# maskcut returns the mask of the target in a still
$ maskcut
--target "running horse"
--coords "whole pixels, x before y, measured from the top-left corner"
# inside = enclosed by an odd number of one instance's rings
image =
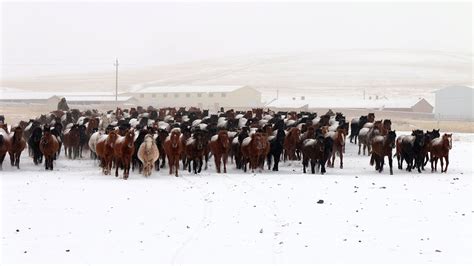
[[[119,166],[123,168],[123,179],[128,179],[131,165],[132,157],[134,153],[135,149],[134,140],[135,132],[134,134],[134,129],[130,129],[125,132],[125,136],[120,136],[116,139],[114,147],[115,171],[115,176],[118,177],[118,170]]]
[[[432,171],[437,171],[437,160],[440,159],[441,167],[441,172],[446,174],[449,163],[449,152],[452,148],[452,134],[448,134],[444,133],[441,137],[433,139],[431,142],[430,149],[430,155],[431,159],[430,159]],[[446,163],[446,165],[444,169],[443,168],[443,159],[445,159]],[[433,168],[433,164],[434,162],[434,166]]]
[[[10,141],[11,143],[9,151],[8,151],[10,156],[11,166],[16,166],[19,170],[20,166],[19,168],[20,159],[22,151],[26,148],[26,142],[23,136],[23,130],[19,125],[12,130],[14,131],[10,133]]]
[[[164,145],[164,149],[168,159],[169,167],[169,174],[172,175],[174,169],[175,173],[175,176],[178,177],[178,171],[180,158],[183,151],[183,145],[180,139],[181,133],[180,129],[179,128],[175,128],[173,129],[172,129],[169,136],[165,138]]]
[[[215,164],[217,173],[221,173],[221,161],[222,159],[223,167],[223,173],[227,173],[226,167],[228,155],[230,148],[230,141],[229,139],[227,130],[220,130],[217,135],[214,135],[211,139],[210,144],[209,142],[210,149],[214,157]]]
[[[9,151],[10,147],[10,137],[8,133],[8,128],[6,124],[0,123],[0,170],[2,170],[2,168],[3,162],[7,152]]]
[[[59,143],[57,139],[52,133],[49,126],[44,126],[43,133],[43,135],[41,139],[39,147],[41,152],[44,156],[45,160],[45,169],[48,170],[53,170],[53,162],[56,158],[56,153],[58,152],[59,148]]]

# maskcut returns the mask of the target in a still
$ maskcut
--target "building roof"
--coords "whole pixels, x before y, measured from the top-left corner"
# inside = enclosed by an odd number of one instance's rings
[[[390,100],[388,99],[366,99],[344,98],[315,97],[307,97],[303,100],[299,97],[293,98],[279,98],[264,105],[268,107],[283,108],[306,108],[306,104],[308,108],[348,108],[346,109],[357,108],[384,109],[387,108],[411,108],[419,102],[424,100],[429,103],[430,102],[423,98],[403,98]]]
[[[98,96],[77,96],[79,95],[71,96],[66,96],[68,95],[64,96],[68,102],[114,102],[115,100],[115,96],[102,95]],[[121,102],[125,101],[128,101],[135,98],[131,96],[118,96],[116,100]]]
[[[150,86],[146,87],[134,86],[130,92],[137,93],[190,93],[195,92],[206,93],[231,92],[241,88],[246,87],[247,86],[232,86],[224,85],[226,86],[210,85],[202,85],[198,86],[192,85],[181,85],[177,86]]]
[[[458,91],[474,91],[474,89],[472,87],[466,86],[449,86],[447,87],[433,91],[435,93],[443,91],[453,91],[451,92]]]

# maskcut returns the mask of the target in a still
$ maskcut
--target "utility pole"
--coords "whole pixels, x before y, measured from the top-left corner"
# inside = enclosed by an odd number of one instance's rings
[[[116,77],[115,92],[115,100],[117,104],[118,101],[118,67],[119,65],[117,57],[114,65],[116,68]]]

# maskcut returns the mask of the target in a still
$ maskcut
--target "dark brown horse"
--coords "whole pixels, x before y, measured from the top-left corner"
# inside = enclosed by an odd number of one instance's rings
[[[57,139],[51,132],[49,126],[45,126],[43,130],[43,135],[40,142],[40,150],[44,156],[45,160],[45,169],[48,170],[53,170],[53,162],[56,158],[56,153],[58,152],[59,148],[59,143]]]
[[[452,134],[448,134],[444,133],[441,137],[433,139],[431,142],[430,152],[431,162],[431,167],[432,171],[437,171],[437,160],[440,159],[441,167],[441,172],[446,174],[449,163],[449,152],[452,148]],[[443,160],[444,158],[446,162],[446,166],[443,170]]]
[[[372,149],[371,154],[370,165],[375,165],[375,169],[382,173],[384,162],[384,157],[387,156],[388,158],[390,170],[390,174],[393,175],[392,158],[392,151],[395,146],[396,135],[395,131],[390,131],[384,136],[379,135],[374,137],[372,143]]]
[[[118,170],[119,166],[124,169],[123,176],[124,179],[128,179],[131,165],[132,157],[135,151],[134,138],[135,134],[133,129],[131,129],[125,132],[125,136],[120,136],[116,139],[114,147],[115,171],[115,176],[118,177]]]
[[[213,154],[217,173],[221,173],[221,161],[222,159],[223,167],[223,172],[226,173],[226,167],[227,159],[230,148],[230,143],[227,130],[220,130],[217,135],[214,135],[211,139],[209,146],[212,153]]]
[[[11,166],[16,166],[19,170],[20,157],[22,152],[26,147],[26,141],[23,136],[23,129],[17,125],[10,134],[10,141],[11,143],[10,148],[8,152],[9,152],[11,162]]]
[[[303,142],[302,147],[302,152],[303,158],[302,162],[303,166],[303,173],[306,173],[306,169],[311,163],[311,172],[313,175],[316,171],[315,170],[316,163],[318,166],[318,172],[320,168],[321,175],[326,173],[326,167],[325,169],[326,162],[332,154],[332,150],[334,146],[332,137],[328,136],[327,138],[322,135],[318,135],[315,139],[308,139]]]
[[[179,161],[183,152],[183,148],[181,140],[180,141],[181,132],[179,128],[175,128],[171,130],[170,134],[166,139],[164,143],[164,149],[168,159],[169,165],[169,174],[172,175],[174,169],[175,172],[175,176],[178,177],[178,175]]]
[[[200,173],[202,169],[203,161],[204,154],[206,150],[205,140],[202,131],[198,130],[193,133],[193,135],[186,141],[185,148],[185,155],[187,159],[186,161],[189,173],[191,170],[191,162],[192,164],[194,174]]]
[[[99,137],[99,140],[97,141],[96,148],[96,152],[97,156],[100,160],[103,173],[103,174],[107,175],[111,174],[112,163],[114,159],[114,148],[117,137],[118,139],[118,134],[114,131],[112,131],[108,133],[110,134],[105,134]]]
[[[75,159],[79,156],[80,136],[79,125],[75,124],[70,128],[65,130],[63,138],[64,138],[63,143],[66,157],[70,159]]]

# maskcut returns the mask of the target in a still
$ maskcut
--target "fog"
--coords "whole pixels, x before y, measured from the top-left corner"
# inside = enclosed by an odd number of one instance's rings
[[[119,58],[122,67],[140,67],[152,65],[163,65],[219,57],[312,51],[350,49],[396,49],[445,51],[467,54],[472,54],[472,3],[321,3],[194,3],[134,2],[32,3],[2,3],[2,75],[4,79],[22,76],[55,74],[73,72],[87,72],[111,69],[115,58]]]

